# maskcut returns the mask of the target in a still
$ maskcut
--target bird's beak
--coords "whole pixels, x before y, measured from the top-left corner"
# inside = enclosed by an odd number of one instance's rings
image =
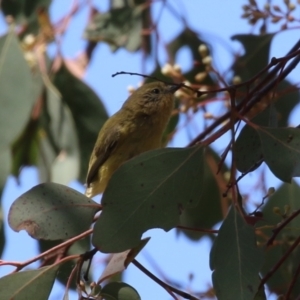
[[[167,93],[174,93],[181,87],[180,84],[175,84],[177,85],[173,84],[175,85],[167,85],[165,89]]]

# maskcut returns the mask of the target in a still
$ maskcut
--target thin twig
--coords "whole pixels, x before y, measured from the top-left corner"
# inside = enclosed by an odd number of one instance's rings
[[[293,250],[297,247],[300,242],[300,236],[299,236],[288,250],[281,258],[276,264],[262,279],[258,289],[260,289],[267,281],[278,269],[282,264],[289,256]]]
[[[42,253],[31,259],[24,262],[23,263],[10,261],[6,262],[7,261],[4,262],[0,260],[0,266],[7,265],[11,265],[16,267],[17,268],[13,271],[16,272],[22,269],[26,266],[58,250],[75,242],[76,241],[81,239],[87,236],[93,232],[93,229],[89,229],[81,234],[58,245]],[[61,259],[60,263],[62,261]]]
[[[199,299],[187,293],[177,289],[169,285],[162,281],[153,274],[142,265],[135,259],[132,262],[135,266],[148,276],[157,283],[161,286],[175,299],[177,299],[177,297],[171,292],[173,292],[179,295],[185,299],[192,300],[197,300]]]
[[[296,217],[300,214],[300,209],[298,209],[298,210],[294,212],[287,218],[278,226],[274,229],[273,230],[273,234],[269,240],[267,242],[266,246],[269,246],[273,244],[273,242],[282,229]]]

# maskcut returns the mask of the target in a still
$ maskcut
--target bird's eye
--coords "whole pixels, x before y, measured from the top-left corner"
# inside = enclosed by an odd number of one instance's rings
[[[151,92],[155,94],[159,94],[160,92],[160,90],[156,88],[151,91]]]

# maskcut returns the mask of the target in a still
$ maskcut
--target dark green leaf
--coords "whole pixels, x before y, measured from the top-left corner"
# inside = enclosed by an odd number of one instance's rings
[[[144,5],[138,5],[133,7],[125,6],[117,8],[113,8],[109,11],[105,13],[96,13],[93,17],[90,23],[85,30],[83,37],[91,41],[103,41],[109,44],[113,52],[114,51],[121,47],[125,47],[128,51],[135,52],[141,47],[142,39],[141,33],[142,29],[142,13],[145,9]]]
[[[103,287],[100,294],[104,297],[105,300],[139,300],[141,299],[138,293],[134,288],[127,284],[122,282],[112,282]]]
[[[83,182],[85,182],[89,160],[100,129],[108,117],[107,113],[101,101],[94,91],[83,82],[71,74],[65,66],[62,66],[59,71],[55,74],[54,83],[62,95],[64,101],[70,109],[74,119],[76,127],[80,150],[80,175],[79,179]]]
[[[7,178],[10,173],[11,169],[11,163],[12,165],[11,158],[11,154],[9,149],[2,149],[0,153],[0,198],[1,196],[3,191]]]
[[[277,128],[257,127],[257,132],[259,135],[264,158],[264,160],[274,175],[281,180],[286,182],[290,182],[292,177],[296,177],[300,176],[300,128]]]
[[[212,277],[214,289],[218,300],[230,300],[235,299],[252,300],[257,293],[260,280],[259,275],[260,268],[263,261],[262,252],[256,246],[256,240],[254,227],[252,227],[245,222],[243,218],[236,209],[232,207],[229,212],[219,231],[218,236],[215,241],[210,254],[210,266],[213,271]]]
[[[235,150],[235,154],[237,169],[241,172],[245,172],[252,171],[259,167],[262,161],[263,155],[261,147],[261,144],[258,133],[250,126],[246,124],[240,133],[236,141]],[[277,118],[276,111],[272,105],[254,118],[251,122],[258,125],[263,126],[277,127]]]
[[[36,165],[37,163],[39,147],[38,136],[39,124],[38,120],[30,120],[25,129],[18,139],[13,143],[12,148],[13,164],[11,172],[14,176],[18,177],[23,167]]]
[[[223,175],[227,168],[225,166],[218,175],[216,174],[218,169],[218,164],[220,159],[216,153],[212,149],[208,148],[205,154],[205,160],[204,164],[203,173],[204,178],[203,183],[201,198],[197,206],[193,208],[186,208],[180,217],[180,225],[182,225],[191,228],[206,229],[210,229],[214,225],[219,222],[223,219],[222,208],[222,181]],[[182,230],[182,232],[192,240],[198,240],[206,233],[189,230]],[[225,186],[225,182],[223,182],[223,186]]]
[[[250,34],[241,34],[239,35],[234,35],[231,40],[236,40],[242,43],[245,51],[244,55],[238,58],[235,63],[233,67],[234,73],[240,77],[244,81],[248,80],[257,74],[262,69],[268,65],[269,59],[269,54],[271,42],[275,34],[256,35]]]
[[[264,288],[260,288],[255,296],[253,300],[267,300]]]
[[[71,181],[77,179],[79,175],[80,161],[79,145],[78,143],[76,129],[71,112],[67,106],[62,101],[59,93],[52,84],[47,83],[46,95],[47,93],[44,109],[44,113],[41,119],[42,126],[45,132],[43,136],[40,137],[40,158],[39,162],[40,178],[42,182],[50,181],[63,184],[67,184]]]
[[[54,183],[44,183],[34,187],[15,200],[10,209],[8,220],[10,226],[14,231],[26,230],[33,238],[50,240],[67,239],[77,235],[88,229],[92,222],[94,215],[99,209],[99,204],[88,198],[82,194],[66,186]]]
[[[10,32],[9,34],[0,38],[0,105],[2,108],[0,111],[0,119],[2,124],[6,126],[0,126],[0,149],[7,149],[22,131],[29,120],[31,111],[35,100],[33,97],[32,88],[32,79],[29,67],[25,60],[17,38],[13,32]]]
[[[185,149],[179,148],[174,148],[160,149],[144,153],[123,164],[113,175],[103,195],[102,199],[103,211],[95,225],[92,242],[100,251],[114,253],[123,251],[136,246],[139,242],[141,236],[146,230],[154,228],[161,228],[167,231],[179,224],[179,217],[183,210],[188,207],[193,207],[197,205],[202,191],[203,169],[203,148],[197,146]]]
[[[14,17],[15,21],[20,24],[25,24],[30,21],[32,21],[30,22],[36,21],[37,14],[37,10],[42,8],[46,10],[49,6],[51,2],[51,0],[24,0],[20,1],[2,0],[1,3],[1,9],[2,9],[5,16],[11,15],[10,16]]]
[[[54,282],[57,271],[59,266],[54,266],[44,267],[37,270],[24,271],[15,273],[2,277],[0,281],[1,299],[26,300],[31,299],[39,300],[43,300],[48,299]]]
[[[264,226],[263,231],[266,236],[271,236],[273,227],[282,222],[283,218],[274,212],[274,207],[278,207],[283,215],[287,210],[289,214],[299,209],[300,189],[299,185],[293,181],[291,184],[282,184],[279,188],[270,198],[262,210],[263,216],[263,221],[260,225]],[[284,255],[294,241],[299,236],[300,220],[299,216],[291,221],[278,235],[274,244],[267,249],[265,260],[262,270],[262,276],[265,276],[278,262]],[[270,291],[279,294],[285,294],[289,286],[295,275],[296,270],[300,263],[300,250],[298,246],[287,258],[275,273],[268,279],[267,284]],[[298,275],[290,299],[295,299],[300,292],[300,278]],[[265,239],[260,242],[265,243]]]

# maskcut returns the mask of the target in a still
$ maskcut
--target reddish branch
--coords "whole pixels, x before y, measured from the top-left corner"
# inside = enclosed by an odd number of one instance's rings
[[[259,290],[269,279],[278,269],[282,264],[289,256],[295,248],[299,245],[300,241],[300,236],[299,236],[288,250],[281,258],[272,269],[268,272],[264,278],[262,278],[261,282],[258,289]]]
[[[299,209],[293,213],[287,218],[278,226],[274,229],[273,230],[273,234],[269,240],[268,240],[266,245],[269,246],[273,244],[273,242],[282,229],[296,217],[300,214],[300,209]]]

